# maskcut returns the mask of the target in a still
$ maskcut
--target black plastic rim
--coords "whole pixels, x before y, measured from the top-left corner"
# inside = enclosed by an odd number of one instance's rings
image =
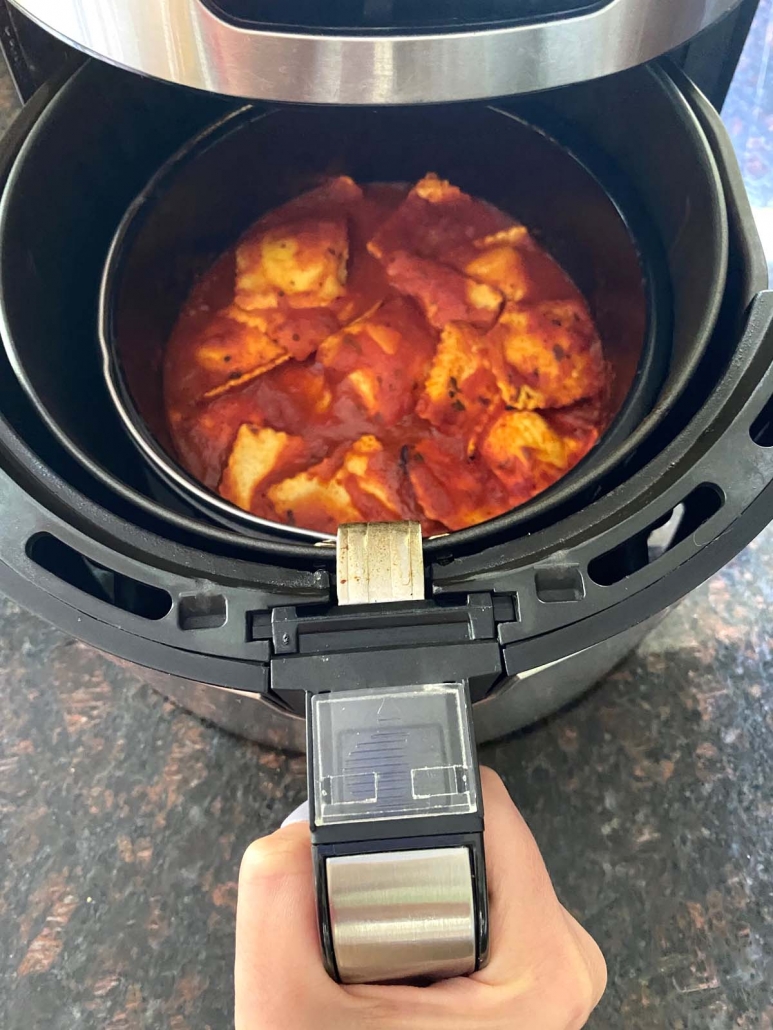
[[[127,501],[136,511],[146,513],[154,523],[174,527],[184,538],[213,544],[223,552],[283,563],[287,567],[320,567],[332,563],[334,556],[331,549],[254,539],[174,511],[108,477],[107,485],[122,501]],[[6,346],[24,388],[45,424],[59,443],[99,483],[106,483],[105,471],[70,439],[47,410],[25,372],[21,356],[14,354],[14,341],[6,334]],[[491,531],[492,522],[451,536],[425,542],[425,554],[430,558],[449,560],[452,555],[449,543],[453,538],[455,554],[476,553],[482,547],[496,546],[508,537],[500,533],[498,541]],[[670,380],[652,412],[621,447],[621,458],[632,455],[639,443],[649,435],[661,414],[664,403],[673,404],[689,382],[692,370],[700,359],[701,354],[693,355],[674,381]],[[74,89],[80,77],[93,74],[93,66],[88,65],[76,73],[61,93],[56,95],[37,121],[26,129],[29,133],[9,177],[9,185],[18,177],[23,158],[38,127],[53,117],[58,97]],[[665,94],[673,99],[689,134],[695,117],[678,87],[663,69],[653,66],[644,72],[657,81]],[[721,295],[718,289],[712,298],[715,302],[702,309],[701,333],[709,334],[721,302]],[[718,228],[716,242],[726,264],[727,228],[722,233]],[[710,165],[710,171],[720,178],[710,150],[698,156]],[[719,181],[719,195],[724,205],[724,187]],[[561,482],[555,489],[558,493],[565,488]],[[486,538],[482,544],[478,541],[481,534]]]
[[[445,579],[440,592],[486,590],[518,596],[517,619],[502,638],[508,674],[535,667],[608,638],[672,604],[735,555],[767,523],[773,510],[773,439],[758,439],[751,431],[761,417],[773,411],[771,365],[773,341],[773,302],[769,293],[756,299],[742,333],[725,337],[723,345],[733,356],[726,372],[694,420],[673,438],[663,453],[606,498],[592,504],[587,512],[520,542],[513,548],[497,548],[431,571]],[[0,525],[0,580],[6,593],[67,631],[128,660],[190,679],[257,692],[267,673],[255,641],[244,647],[244,618],[239,603],[246,593],[250,607],[266,606],[265,591],[273,592],[272,605],[328,600],[329,586],[326,573],[296,573],[286,564],[281,568],[214,555],[148,532],[84,495],[35,453],[34,436],[21,435],[0,416],[0,489],[5,517]],[[530,579],[545,560],[587,566],[588,557],[608,549],[659,518],[698,483],[715,482],[726,493],[727,507],[664,557],[613,586],[598,588],[572,602],[549,605],[535,603]],[[99,562],[170,590],[176,605],[165,620],[149,622],[97,600],[32,563],[24,550],[29,537],[48,531]],[[742,283],[735,311],[740,322],[752,296],[766,286],[767,271],[732,151],[716,113],[706,108],[704,116],[715,121],[714,132],[724,142],[723,183],[732,199],[733,265],[742,269]],[[220,590],[227,593],[242,651],[232,655],[232,641],[222,650],[217,633],[177,633],[177,602],[182,594]],[[0,176],[4,176],[18,142],[40,109],[33,101],[0,147]],[[539,618],[537,634],[528,621]]]

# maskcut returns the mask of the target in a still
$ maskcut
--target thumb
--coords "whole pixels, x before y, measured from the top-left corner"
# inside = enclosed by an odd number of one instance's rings
[[[329,993],[331,1002],[339,987],[327,976],[322,963],[318,938],[309,828],[307,823],[295,823],[251,844],[243,858],[239,879],[236,934],[235,983],[236,1030],[250,1030],[292,1027],[320,1026],[320,1012],[324,1010],[324,999]],[[306,1014],[304,1008],[315,1009]]]

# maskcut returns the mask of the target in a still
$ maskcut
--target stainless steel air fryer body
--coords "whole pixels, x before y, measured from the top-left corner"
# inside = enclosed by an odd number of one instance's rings
[[[363,2],[278,4],[258,0],[15,0],[14,4],[37,23],[86,52],[147,75],[220,94],[298,103],[372,104],[407,104],[487,98],[546,89],[615,73],[658,57],[684,43],[736,6],[739,0],[456,0],[418,4],[395,0],[377,8],[387,14],[373,17],[372,6]]]

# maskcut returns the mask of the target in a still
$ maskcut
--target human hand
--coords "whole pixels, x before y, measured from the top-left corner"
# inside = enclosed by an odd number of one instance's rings
[[[606,964],[596,943],[558,901],[536,842],[496,773],[484,768],[481,772],[486,821],[485,844],[490,904],[491,960],[485,968],[469,977],[442,981],[426,987],[336,984],[325,972],[319,948],[308,823],[295,823],[253,843],[245,853],[240,872],[237,917],[235,978],[236,1030],[453,1030],[580,1030],[603,994],[606,983]]]

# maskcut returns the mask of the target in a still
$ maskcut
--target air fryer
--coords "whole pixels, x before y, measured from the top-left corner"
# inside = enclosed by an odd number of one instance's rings
[[[202,716],[274,746],[305,747],[307,706],[355,687],[392,696],[408,687],[458,705],[476,724],[478,741],[502,736],[577,696],[621,659],[678,599],[724,564],[770,520],[773,472],[773,293],[732,149],[716,110],[681,69],[689,69],[719,104],[755,5],[735,3],[524,0],[472,6],[391,4],[388,25],[368,22],[368,4],[338,4],[335,24],[321,5],[299,4],[275,22],[271,6],[245,0],[188,0],[165,8],[175,33],[150,32],[143,0],[15,0],[33,23],[7,7],[17,82],[38,86],[0,148],[0,323],[5,351],[0,379],[0,586],[21,603],[119,660],[141,666],[151,685]],[[406,536],[399,541],[400,569],[384,570],[355,533],[344,550],[226,518],[173,482],[147,450],[158,446],[158,379],[141,383],[124,348],[156,368],[160,346],[193,277],[259,213],[304,187],[304,177],[338,160],[359,176],[408,180],[430,169],[441,152],[464,186],[530,220],[587,293],[617,364],[619,418],[595,454],[543,496],[489,523],[422,543]],[[354,604],[341,565],[357,552],[379,602]],[[516,148],[525,146],[541,175],[525,189],[510,172]],[[52,63],[36,24],[97,56],[84,61],[67,45]],[[482,824],[473,802],[454,813],[474,837]],[[269,143],[301,137],[284,127],[303,126],[304,147],[275,149]],[[318,850],[338,836],[319,819]],[[388,76],[372,56],[387,47],[392,59]],[[221,168],[229,166],[234,188],[216,189]],[[455,797],[475,792],[460,772]],[[281,101],[338,106],[275,107]],[[480,932],[472,960],[484,957]],[[430,739],[445,739],[439,720]]]
[[[132,273],[132,256],[167,232],[167,245],[189,240],[176,295],[199,265],[236,230],[243,213],[229,194],[224,207],[233,206],[216,237],[202,240],[175,212],[173,191],[163,206],[147,184],[201,175],[199,161],[175,167],[173,179],[153,179],[192,140],[244,104],[214,94],[186,90],[92,61],[72,73],[78,54],[59,47],[11,7],[3,9],[17,45],[10,52],[16,76],[27,87],[48,74],[2,147],[5,188],[0,238],[4,344],[11,364],[2,378],[6,503],[18,511],[5,560],[10,593],[19,575],[33,605],[120,657],[140,658],[160,674],[211,686],[210,718],[231,689],[262,698],[289,726],[299,713],[298,698],[279,687],[285,671],[313,658],[316,628],[337,617],[334,550],[271,535],[246,536],[240,527],[224,526],[161,481],[116,415],[102,375],[95,314],[110,244],[140,197],[130,232],[141,249],[113,254],[114,274]],[[768,452],[737,428],[744,403],[757,405],[765,391],[765,267],[725,131],[712,108],[674,65],[657,63],[494,105],[528,124],[546,125],[598,184],[599,211],[619,211],[607,224],[623,244],[624,228],[640,254],[648,318],[641,344],[657,339],[655,395],[639,408],[625,432],[542,500],[493,523],[425,543],[428,626],[418,635],[437,648],[432,626],[451,619],[450,642],[487,656],[478,699],[528,688],[513,677],[630,630],[658,613],[691,586],[690,570],[712,568],[711,553],[726,554],[731,525],[741,537],[752,535],[751,501],[762,507]],[[676,56],[716,90],[728,79],[753,5],[748,4]],[[356,124],[358,118],[388,127],[372,136],[385,151],[402,126],[429,116],[420,109],[319,110],[320,123]],[[62,36],[93,30],[88,17],[58,25],[77,5],[19,4]],[[709,14],[688,10],[681,21],[646,13],[671,46],[702,27]],[[717,445],[740,432],[738,459],[694,480]],[[293,610],[305,654],[277,646],[272,625]],[[488,106],[424,108],[471,126],[496,117]],[[560,10],[541,23],[537,3],[507,24],[520,31],[545,32]],[[590,238],[589,217],[568,205],[558,209],[574,222],[564,239]],[[491,615],[482,631],[470,614],[470,597],[489,598]],[[237,123],[262,133],[264,108],[235,115]],[[121,21],[134,5],[106,5],[102,14]],[[759,353],[744,372],[743,346],[756,339]],[[224,31],[241,24],[243,12],[224,10]],[[575,32],[586,14],[579,6],[564,12]],[[637,290],[632,262],[619,267],[629,290]],[[666,548],[646,543],[653,534],[673,536]],[[314,108],[296,109],[283,116],[314,119]],[[725,65],[710,61],[718,46],[729,48]],[[620,380],[636,384],[633,357]],[[351,28],[350,38],[363,41],[368,27]],[[393,652],[411,659],[397,634]],[[738,410],[717,401],[722,390]]]
[[[267,125],[336,126],[343,160],[367,161],[344,143],[351,125],[366,126],[381,161],[398,150],[392,142],[413,124],[412,147],[430,122],[437,126],[431,142],[450,149],[472,187],[497,199],[508,189],[507,162],[486,174],[452,142],[454,121],[498,149],[497,119],[512,121],[513,142],[533,124],[548,132],[537,148],[564,150],[586,203],[557,205],[543,232],[598,305],[617,294],[626,309],[596,313],[635,326],[619,380],[628,399],[627,422],[586,464],[535,502],[492,523],[424,543],[428,624],[452,619],[449,641],[487,656],[476,700],[518,689],[519,654],[534,654],[536,667],[568,657],[561,640],[591,645],[654,616],[666,605],[652,600],[668,581],[688,587],[688,569],[748,507],[740,497],[742,463],[708,477],[688,506],[680,495],[678,469],[695,475],[698,456],[690,436],[703,423],[702,441],[725,439],[735,422],[717,394],[743,382],[739,354],[750,333],[763,339],[764,265],[736,167],[717,114],[674,66],[653,64],[530,97],[501,100],[491,107],[288,109],[286,113],[179,88],[90,61],[70,75],[76,52],[63,48],[59,85],[42,85],[5,143],[0,262],[4,343],[11,366],[2,382],[10,500],[55,520],[54,532],[39,529],[36,517],[10,548],[48,606],[56,596],[116,633],[94,631],[93,642],[123,657],[137,657],[137,639],[155,641],[158,671],[213,685],[213,703],[233,687],[266,698],[281,719],[300,711],[298,697],[279,686],[285,671],[315,657],[277,648],[272,626],[284,608],[293,609],[299,628],[335,623],[335,550],[270,533],[251,535],[218,520],[167,485],[131,442],[105,385],[97,336],[98,290],[107,264],[113,327],[132,310],[132,284],[163,276],[157,302],[142,311],[141,337],[156,348],[190,279],[254,212],[281,197],[207,188],[226,149],[255,145],[257,168],[269,182],[272,161],[259,146]],[[471,598],[488,597],[491,611],[484,637],[469,615]],[[753,481],[763,495],[765,450],[752,440]],[[211,208],[199,224],[185,212],[190,189]],[[664,521],[674,537],[660,554],[646,541]],[[153,425],[152,401],[131,397],[142,422]],[[427,157],[419,148],[396,175],[412,173]],[[403,648],[397,633],[393,649],[409,662],[419,643]],[[22,41],[32,50],[37,30],[23,21]],[[336,132],[325,134],[328,162],[335,155]],[[428,627],[418,634],[430,648],[440,647]],[[602,243],[611,242],[622,260],[611,262]],[[697,68],[696,43],[683,56]],[[174,268],[165,258],[180,245]],[[316,627],[300,651],[319,639]]]

